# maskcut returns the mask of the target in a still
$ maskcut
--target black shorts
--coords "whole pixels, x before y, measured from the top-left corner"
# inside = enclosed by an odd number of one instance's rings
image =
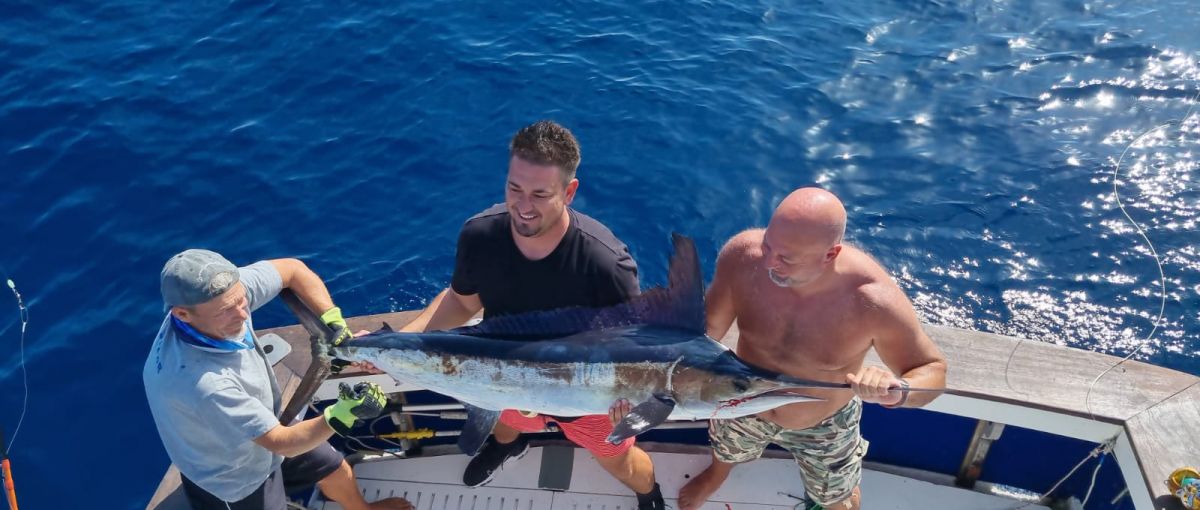
[[[338,469],[343,461],[343,456],[327,443],[323,443],[316,448],[298,456],[284,459],[280,468],[273,473],[250,495],[236,502],[225,502],[196,485],[185,476],[181,476],[181,481],[192,510],[285,510],[287,501],[286,495],[308,489]]]

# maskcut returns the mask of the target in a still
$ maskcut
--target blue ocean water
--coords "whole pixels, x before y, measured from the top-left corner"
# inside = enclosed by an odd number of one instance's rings
[[[507,140],[517,128],[540,118],[554,118],[574,130],[584,147],[577,208],[601,220],[631,246],[646,285],[663,283],[671,230],[695,237],[708,271],[723,240],[743,229],[764,224],[777,201],[795,187],[816,183],[841,195],[850,213],[849,237],[891,269],[925,320],[1123,355],[1140,348],[1139,360],[1200,374],[1200,252],[1197,247],[1200,60],[1200,4],[1189,0],[802,1],[478,3],[434,2],[44,2],[8,0],[0,8],[0,270],[15,281],[31,310],[24,354],[30,391],[28,411],[10,451],[21,501],[26,508],[143,508],[168,462],[145,404],[139,371],[162,314],[156,279],[164,259],[187,246],[216,249],[238,263],[285,256],[300,257],[323,276],[347,314],[418,308],[449,280],[457,228],[465,218],[502,198]],[[0,295],[0,424],[12,440],[23,397],[16,301]],[[292,322],[283,307],[270,306],[255,317],[261,327]],[[1148,245],[1118,208],[1118,198],[1152,243]],[[1158,268],[1152,254],[1161,258],[1166,290],[1163,316]]]

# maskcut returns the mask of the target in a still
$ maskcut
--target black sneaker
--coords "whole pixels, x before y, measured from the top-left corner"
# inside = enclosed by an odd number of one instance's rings
[[[494,437],[489,437],[483,447],[470,461],[463,474],[463,484],[470,487],[477,487],[489,483],[502,466],[511,459],[518,459],[524,456],[529,448],[528,440],[523,436],[519,436],[513,443],[502,444],[497,442]]]
[[[665,510],[665,503],[661,493],[659,484],[655,483],[652,491],[647,494],[636,494],[638,501],[638,510]]]

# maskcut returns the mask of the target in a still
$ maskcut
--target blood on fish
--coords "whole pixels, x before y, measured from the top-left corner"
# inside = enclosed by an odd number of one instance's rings
[[[748,401],[753,399],[755,397],[748,397],[744,398],[740,398],[721,401],[719,406],[715,408],[712,414],[709,419],[714,419],[717,415],[722,409],[735,407]]]

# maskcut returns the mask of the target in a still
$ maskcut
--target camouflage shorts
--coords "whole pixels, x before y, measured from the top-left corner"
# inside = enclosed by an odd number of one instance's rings
[[[811,428],[791,430],[753,416],[724,420],[712,420],[709,433],[715,457],[722,462],[739,463],[757,459],[770,442],[788,450],[799,464],[808,497],[826,507],[850,497],[852,490],[860,484],[862,461],[870,443],[861,437],[859,430],[862,410],[861,400],[856,397],[833,415]]]

